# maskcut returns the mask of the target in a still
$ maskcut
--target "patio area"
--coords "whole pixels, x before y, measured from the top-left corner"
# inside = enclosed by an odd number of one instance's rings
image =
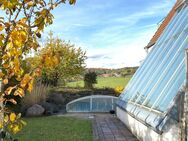
[[[74,117],[88,119],[92,120],[93,134],[93,140],[96,141],[138,141],[138,140],[128,129],[116,116],[106,113],[107,114],[101,113],[67,113],[69,114],[61,115],[62,116]]]
[[[109,114],[97,114],[95,115],[94,116],[93,123],[93,127],[94,141],[138,141],[138,140],[127,128],[121,121],[114,116]]]

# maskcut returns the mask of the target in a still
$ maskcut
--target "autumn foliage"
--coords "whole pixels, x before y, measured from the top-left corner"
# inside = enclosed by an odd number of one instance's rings
[[[41,77],[38,78],[42,81],[42,83],[46,85],[57,86],[59,80],[64,81],[76,76],[76,75],[80,75],[84,72],[85,66],[85,61],[86,57],[85,52],[80,49],[82,48],[77,47],[73,44],[69,42],[62,40],[58,37],[55,38],[52,33],[53,32],[50,32],[46,42],[45,43],[44,47],[33,57],[27,58],[27,64],[32,67],[30,69],[36,68],[41,62],[43,64],[42,73]]]
[[[39,46],[38,42],[38,38],[41,38],[41,35],[45,27],[53,23],[53,16],[51,13],[52,10],[62,3],[66,3],[66,0],[55,0],[57,1],[49,0],[50,1],[44,0],[0,0],[0,13],[5,16],[0,17],[0,68],[1,66],[0,78],[2,81],[1,97],[0,100],[3,104],[1,106],[1,111],[3,119],[0,125],[2,130],[11,132],[12,133],[17,133],[22,128],[25,123],[20,119],[21,115],[12,112],[6,106],[7,102],[10,102],[14,104],[17,104],[15,97],[23,98],[27,91],[29,92],[32,90],[34,78],[40,74],[42,65],[33,69],[29,72],[25,72],[22,66],[21,62],[30,51],[31,49],[36,50]],[[76,0],[69,0],[69,4],[74,4]],[[45,59],[49,59],[47,54]],[[55,57],[53,58],[56,60],[57,61]],[[11,94],[11,98],[9,97]]]

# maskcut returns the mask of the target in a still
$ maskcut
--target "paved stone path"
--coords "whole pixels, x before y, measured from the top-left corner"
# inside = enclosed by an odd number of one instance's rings
[[[138,141],[138,140],[127,128],[121,121],[112,115],[108,114],[95,114],[93,120],[93,127],[94,141]]]
[[[94,113],[71,113],[67,114],[61,115],[58,116],[75,117],[85,119],[90,119],[92,122],[93,129],[93,133],[94,141],[138,141],[138,140],[127,128],[118,118],[110,114]]]

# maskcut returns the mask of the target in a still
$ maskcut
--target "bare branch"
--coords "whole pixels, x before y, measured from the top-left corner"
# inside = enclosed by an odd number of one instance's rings
[[[14,20],[15,22],[17,18],[21,11],[22,7],[21,5],[19,9],[18,10],[18,11],[15,16]]]
[[[12,14],[10,9],[8,9],[10,13],[9,12],[9,16],[8,21],[11,22],[11,20]]]

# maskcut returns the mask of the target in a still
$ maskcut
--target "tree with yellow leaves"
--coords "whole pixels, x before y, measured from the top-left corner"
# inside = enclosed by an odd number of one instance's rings
[[[38,76],[40,73],[41,66],[34,69],[30,72],[26,73],[22,67],[21,62],[24,56],[32,49],[36,50],[39,46],[37,41],[40,37],[45,27],[53,23],[53,16],[50,12],[59,5],[67,1],[71,4],[75,4],[75,0],[40,0],[0,0],[0,12],[3,13],[4,17],[0,17],[0,71],[0,78],[2,81],[2,85],[0,95],[1,95],[0,100],[2,104],[1,107],[2,119],[0,123],[1,128],[1,132],[0,137],[4,138],[7,133],[17,133],[22,128],[25,123],[20,119],[21,115],[13,113],[6,107],[6,103],[10,102],[17,105],[17,102],[14,97],[24,97],[26,91],[31,91],[33,83],[34,77]],[[11,96],[11,99],[6,96]],[[55,60],[57,58],[54,56]],[[16,82],[17,83],[11,83]]]
[[[75,45],[68,42],[62,40],[58,38],[54,38],[52,32],[50,32],[46,42],[44,46],[38,53],[38,54],[33,57],[25,59],[27,60],[27,64],[32,67],[29,69],[37,68],[35,67],[42,63],[43,64],[42,73],[40,80],[41,80],[43,84],[45,84],[53,86],[57,86],[59,80],[66,82],[64,81],[70,79],[73,77],[83,74],[85,67],[85,58],[86,60],[85,52],[80,49],[82,48],[75,47]],[[54,65],[55,63],[55,67],[50,67]]]

